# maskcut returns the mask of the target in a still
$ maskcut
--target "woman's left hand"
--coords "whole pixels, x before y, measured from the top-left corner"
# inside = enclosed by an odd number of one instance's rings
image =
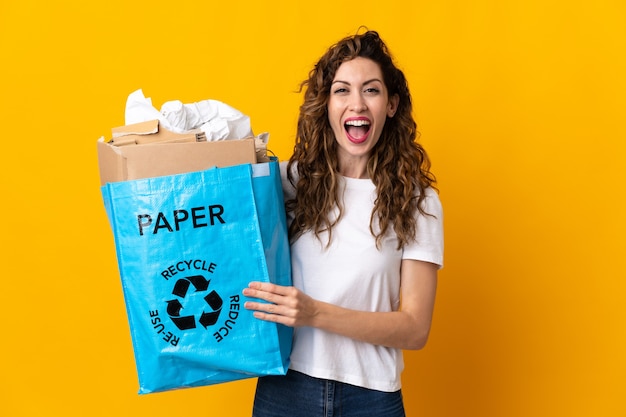
[[[247,297],[259,299],[267,302],[247,301],[244,303],[244,307],[249,310],[253,310],[254,317],[264,320],[278,323],[293,327],[310,326],[317,312],[316,301],[293,286],[282,286],[270,283],[255,282],[250,283],[248,287],[243,290],[243,294]]]

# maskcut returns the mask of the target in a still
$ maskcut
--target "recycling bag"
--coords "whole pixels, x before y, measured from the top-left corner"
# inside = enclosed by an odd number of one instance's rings
[[[113,234],[138,375],[140,394],[219,383],[257,376],[286,374],[292,337],[292,328],[256,319],[244,306],[242,291],[250,281],[272,282],[281,285],[291,285],[289,247],[278,161],[268,163],[239,165],[190,173],[104,184],[102,193]]]

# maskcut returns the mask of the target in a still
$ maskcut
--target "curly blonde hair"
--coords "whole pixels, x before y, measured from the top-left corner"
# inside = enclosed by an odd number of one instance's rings
[[[358,57],[368,58],[379,64],[389,96],[399,95],[398,107],[394,117],[387,118],[380,139],[372,151],[367,164],[367,172],[376,187],[377,195],[370,221],[370,230],[379,248],[383,236],[393,227],[398,239],[398,250],[413,241],[416,235],[416,212],[427,215],[422,207],[426,188],[433,187],[436,181],[430,170],[430,161],[424,149],[416,140],[418,136],[417,127],[412,115],[411,97],[406,79],[402,71],[396,67],[386,46],[375,30],[345,38],[329,48],[310,72],[308,79],[302,82],[299,90],[304,92],[304,101],[300,108],[294,152],[288,163],[288,179],[296,190],[295,198],[286,202],[286,209],[294,216],[289,231],[292,242],[309,230],[319,239],[322,232],[328,232],[328,245],[332,239],[332,228],[341,218],[344,210],[340,193],[338,168],[337,145],[328,117],[327,107],[331,86],[337,70],[342,63]],[[374,218],[378,218],[379,230],[374,231]],[[336,207],[338,211],[338,216],[329,216]],[[294,165],[297,171],[297,181],[293,171]]]

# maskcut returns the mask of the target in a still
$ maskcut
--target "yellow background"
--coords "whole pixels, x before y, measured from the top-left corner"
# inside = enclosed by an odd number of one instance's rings
[[[409,416],[626,416],[625,204],[626,154],[626,6],[622,0],[430,1],[383,2],[379,1],[244,2],[109,0],[105,2],[4,0],[0,1],[1,228],[0,413],[5,416],[249,416],[255,380],[142,396],[137,395],[136,375],[112,239],[100,198],[95,141],[123,122],[127,94],[141,87],[157,107],[169,100],[192,102],[210,98],[223,101],[251,116],[254,132],[270,131],[270,147],[284,160],[290,155],[300,96],[294,91],[329,44],[365,25],[380,32],[409,79],[423,142],[432,158],[446,212],[446,266],[442,272],[432,335],[426,350],[408,353],[403,390]]]

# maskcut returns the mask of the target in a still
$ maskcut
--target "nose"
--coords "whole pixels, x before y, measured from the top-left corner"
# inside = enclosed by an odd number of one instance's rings
[[[351,103],[350,109],[355,112],[362,112],[366,110],[367,110],[367,106],[361,95],[357,93],[353,95],[350,105]]]

